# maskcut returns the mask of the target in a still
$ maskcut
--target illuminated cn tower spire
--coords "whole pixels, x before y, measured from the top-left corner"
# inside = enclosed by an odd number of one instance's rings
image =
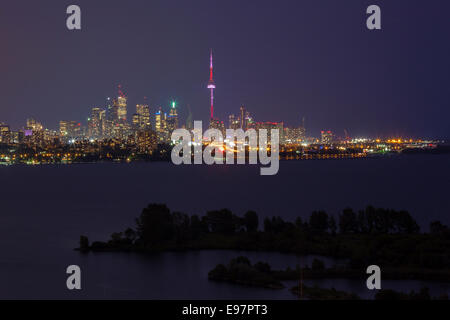
[[[216,87],[214,83],[213,76],[213,63],[212,50],[211,48],[210,55],[210,77],[207,88],[211,90],[211,96],[210,94],[211,104],[210,111],[211,115],[211,119],[215,118],[214,117],[214,90]]]

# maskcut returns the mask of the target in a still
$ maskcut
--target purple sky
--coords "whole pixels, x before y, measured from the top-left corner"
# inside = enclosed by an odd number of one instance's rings
[[[341,136],[346,128],[351,136],[403,135],[437,137],[450,137],[449,116],[450,1],[446,0],[415,1],[315,0],[207,0],[137,0],[123,1],[109,0],[81,1],[43,0],[39,1],[3,0],[0,5],[0,89],[0,120],[18,128],[23,126],[27,117],[34,117],[48,127],[57,128],[60,119],[85,121],[93,106],[103,106],[106,97],[115,95],[117,84],[121,83],[129,99],[129,114],[135,113],[135,106],[147,96],[153,112],[158,105],[168,108],[170,99],[177,99],[181,116],[185,118],[189,103],[195,120],[207,120],[209,113],[209,93],[207,88],[210,47],[214,49],[216,93],[215,113],[224,120],[230,113],[237,113],[243,103],[257,121],[283,121],[288,125],[298,125],[304,115],[309,134],[318,135],[320,129],[331,129]],[[82,31],[66,30],[66,6],[77,3],[82,9]],[[382,31],[368,31],[365,25],[367,5],[378,4],[382,11]]]

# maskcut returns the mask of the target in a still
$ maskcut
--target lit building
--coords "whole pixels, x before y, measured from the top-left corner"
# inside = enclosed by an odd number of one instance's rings
[[[178,116],[175,102],[172,102],[172,104],[168,115],[166,121],[168,134],[171,135],[174,130],[178,128]]]
[[[97,139],[102,138],[105,130],[105,121],[106,111],[100,108],[94,107],[96,108],[92,108],[92,112],[91,116],[88,120],[88,134],[90,138],[94,138]]]
[[[136,113],[138,116],[138,127],[141,129],[151,128],[150,117],[150,113],[149,106],[147,105],[142,105],[138,104],[137,106],[136,104]]]
[[[157,142],[157,136],[155,132],[153,130],[149,129],[141,129],[136,131],[136,137],[135,139],[137,148],[140,153],[145,153],[149,154],[154,149],[155,149]]]
[[[40,145],[44,143],[44,128],[42,124],[31,118],[26,120],[27,126],[25,127],[26,137],[26,143],[37,145]]]
[[[155,129],[157,133],[161,131],[163,126],[162,123],[162,111],[160,106],[158,110],[155,114]]]
[[[140,127],[140,117],[136,112],[134,115],[133,113],[132,120],[132,127],[134,130],[138,130]]]
[[[109,138],[115,138],[125,140],[127,139],[131,132],[131,127],[127,121],[127,99],[121,89],[121,87],[119,84],[118,91],[118,97],[112,100],[112,105],[108,107],[108,116],[105,125],[106,132],[105,136]]]
[[[81,124],[76,122],[77,121],[71,121],[61,120],[60,123],[60,135],[63,140],[74,139],[79,137],[81,133]]]
[[[278,129],[279,133],[279,141],[283,141],[283,129],[284,125],[283,122],[253,122],[252,124],[252,128],[256,130],[259,135],[259,130],[263,129],[267,130],[268,140],[269,141],[271,141],[271,130],[274,129]]]
[[[162,110],[160,106],[158,110],[155,114],[155,129],[157,136],[158,142],[161,143],[168,142],[169,138],[167,126],[167,115],[166,113],[162,113]]]
[[[300,144],[305,141],[306,137],[306,132],[304,127],[293,128],[285,127],[284,130],[284,139],[283,143],[288,144]]]
[[[229,116],[229,123],[228,127],[229,129],[233,129],[235,130],[240,128],[240,117],[236,118],[234,114],[233,114]]]
[[[334,140],[334,136],[332,132],[333,131],[321,131],[321,143],[325,144],[329,144],[333,142]]]
[[[0,142],[3,143],[10,143],[12,139],[11,135],[11,131],[9,125],[4,124],[0,124]]]
[[[123,121],[126,122],[127,120],[127,99],[124,94],[121,90],[121,88],[119,85],[119,94],[116,101],[115,101],[117,108],[117,116],[119,121]]]
[[[225,137],[226,131],[225,125],[223,121],[221,121],[218,119],[212,119],[214,118],[210,119],[209,129],[217,129],[221,132],[223,137]]]
[[[43,125],[35,120],[31,118],[27,119],[27,128],[28,128],[34,131],[38,131],[43,130]]]

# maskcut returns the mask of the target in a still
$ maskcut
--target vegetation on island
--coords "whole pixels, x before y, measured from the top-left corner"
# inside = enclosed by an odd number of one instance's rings
[[[264,262],[258,262],[252,265],[250,261],[247,257],[241,256],[230,261],[227,265],[219,264],[208,273],[208,280],[232,283],[242,285],[273,289],[284,289],[282,281],[291,280],[296,280],[299,284],[289,289],[292,293],[302,299],[315,300],[355,300],[360,299],[358,295],[333,288],[321,288],[317,286],[311,286],[305,285],[304,280],[319,278],[329,278],[335,276],[333,268],[326,268],[325,263],[321,260],[316,258],[312,261],[311,266],[306,265],[302,267],[298,266],[294,269],[288,268],[284,270],[273,270],[269,264]],[[448,295],[445,293],[437,297],[431,297],[428,288],[424,287],[418,292],[412,291],[409,293],[398,292],[390,289],[383,289],[376,292],[375,300],[429,300],[433,299],[448,300]],[[338,276],[345,278],[345,273]]]
[[[448,294],[445,293],[439,296],[435,297],[431,296],[427,287],[422,287],[417,293],[413,290],[409,293],[404,293],[389,289],[382,289],[375,294],[375,300],[449,300]]]
[[[271,271],[271,267],[267,263],[259,262],[253,265],[250,262],[248,258],[242,256],[231,260],[227,266],[220,264],[208,273],[208,277],[210,280],[230,282],[244,285],[261,287],[273,289],[281,289],[285,287],[275,276]]]
[[[336,217],[323,211],[314,211],[306,221],[299,217],[293,222],[286,221],[278,216],[264,219],[261,227],[257,212],[249,211],[240,217],[225,209],[207,212],[205,216],[189,215],[178,212],[172,212],[165,204],[151,204],[145,208],[136,220],[136,226],[121,232],[113,233],[107,242],[96,241],[90,244],[87,237],[81,236],[79,250],[84,252],[93,251],[125,251],[148,252],[171,250],[227,249],[233,250],[274,251],[304,255],[313,254],[347,260],[345,266],[324,269],[320,271],[304,270],[305,276],[322,278],[339,277],[351,278],[366,277],[365,271],[368,265],[375,264],[383,267],[383,279],[412,279],[450,281],[450,228],[437,221],[431,223],[429,232],[421,232],[418,225],[408,212],[377,208],[370,206],[357,212],[349,208],[345,209]]]
[[[303,286],[298,285],[290,289],[291,292],[297,296],[302,299],[315,300],[359,300],[360,298],[359,296],[353,293],[350,293],[333,288],[327,289],[329,288],[321,288],[317,286],[309,286],[301,285]]]

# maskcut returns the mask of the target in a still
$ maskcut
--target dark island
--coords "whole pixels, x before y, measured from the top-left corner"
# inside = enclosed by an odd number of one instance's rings
[[[298,266],[294,269],[288,268],[284,270],[272,270],[271,266],[264,262],[258,262],[252,265],[250,261],[247,257],[241,256],[230,261],[228,265],[219,264],[212,270],[208,274],[208,280],[232,283],[240,285],[252,286],[271,289],[284,289],[283,280],[296,280],[299,284],[289,289],[289,290],[300,299],[315,300],[356,300],[360,299],[356,294],[338,290],[334,288],[322,288],[315,286],[308,286],[304,284],[304,280],[308,279],[323,278],[327,279],[335,277],[343,278],[360,276],[357,270],[348,270],[345,268],[340,269],[335,267],[331,268],[325,268],[324,262],[319,259],[315,258],[310,266],[306,266],[302,267]],[[412,290],[409,294],[387,289],[383,289],[377,292],[374,300],[448,300],[447,293],[437,297],[431,297],[428,288],[424,287],[417,293]]]
[[[227,209],[212,211],[201,217],[197,215],[190,216],[179,212],[171,212],[165,204],[149,204],[136,221],[136,228],[127,228],[124,232],[113,233],[110,240],[106,242],[97,241],[90,244],[87,237],[81,235],[79,251],[83,252],[122,251],[146,253],[172,250],[200,250],[211,249],[261,251],[273,251],[303,255],[314,254],[347,261],[346,265],[330,268],[303,269],[304,276],[310,278],[366,278],[366,267],[375,264],[383,267],[383,279],[406,279],[450,281],[450,228],[437,221],[431,223],[429,232],[421,232],[418,225],[408,212],[377,208],[370,206],[357,212],[349,208],[345,209],[336,218],[323,211],[314,211],[305,222],[300,217],[293,222],[284,221],[280,216],[264,219],[262,229],[259,228],[259,218],[255,211],[249,211],[242,217],[237,216]],[[275,276],[276,280],[291,279],[298,279],[298,270],[291,270],[292,276],[287,270]],[[278,286],[275,282],[267,281],[268,286]]]

